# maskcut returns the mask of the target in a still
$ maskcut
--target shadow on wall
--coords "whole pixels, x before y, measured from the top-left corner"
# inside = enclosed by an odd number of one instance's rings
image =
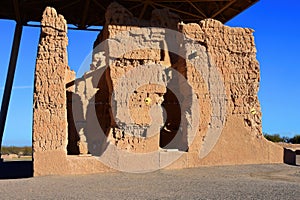
[[[72,110],[72,100],[77,97],[73,92],[67,91],[67,110],[68,128],[68,140],[67,149],[68,155],[79,155],[79,149],[78,145],[77,145],[80,139],[75,126],[74,118]],[[69,85],[74,84],[74,80],[73,82],[69,84]],[[68,84],[67,83],[67,88],[69,87]]]
[[[181,114],[180,105],[175,95],[171,90],[167,88],[167,91],[164,96],[164,100],[162,104],[162,105],[165,109],[166,113],[166,121],[163,128],[161,129],[160,134],[160,138],[159,143],[160,141],[160,147],[163,148],[177,149],[179,148],[177,143],[173,142],[174,143],[171,143],[172,141],[175,137],[179,130],[180,126],[181,118]]]
[[[107,137],[112,123],[109,101],[110,103],[110,95],[107,77],[106,76],[107,70],[100,68],[85,76],[76,80],[66,84],[66,88],[77,87],[80,83],[91,89],[97,89],[97,92],[92,96],[86,98],[86,93],[79,95],[71,91],[67,91],[67,108],[68,130],[68,136],[67,153],[68,155],[91,154],[94,156],[101,156],[108,146]],[[84,146],[85,153],[80,148],[80,146]],[[84,84],[92,84],[87,86]]]
[[[0,179],[9,179],[28,178],[33,177],[33,161],[9,161],[7,162],[0,162]]]

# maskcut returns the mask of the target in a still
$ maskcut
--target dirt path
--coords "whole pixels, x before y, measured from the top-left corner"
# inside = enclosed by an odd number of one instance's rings
[[[138,174],[116,173],[76,176],[53,176],[23,179],[0,180],[0,189],[1,199],[273,199],[300,199],[300,167],[280,164],[281,165],[254,165],[234,166],[212,167],[205,167],[193,169],[173,170],[162,170],[145,174]]]

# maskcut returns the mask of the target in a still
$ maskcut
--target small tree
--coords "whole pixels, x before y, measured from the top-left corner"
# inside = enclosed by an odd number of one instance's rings
[[[24,147],[24,156],[31,156],[32,154],[32,148],[30,147]]]
[[[279,134],[275,134],[273,135],[265,133],[264,132],[264,137],[268,140],[274,142],[285,142],[283,141],[287,139],[285,138],[281,138]]]
[[[295,144],[300,144],[300,135],[295,135],[294,137],[289,139],[289,142]]]

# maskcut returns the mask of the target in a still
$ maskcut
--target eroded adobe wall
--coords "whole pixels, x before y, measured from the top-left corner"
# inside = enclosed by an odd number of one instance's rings
[[[205,45],[210,56],[212,64],[216,65],[225,85],[225,90],[228,97],[228,104],[227,115],[236,115],[244,118],[246,127],[250,128],[252,133],[258,136],[262,136],[261,121],[261,111],[259,101],[257,95],[259,87],[260,71],[258,62],[256,58],[256,48],[254,43],[253,30],[245,28],[233,28],[223,25],[219,22],[214,20],[205,20],[200,22],[200,24],[189,24],[181,26],[182,32],[190,38]]]
[[[66,74],[68,67],[68,61],[66,48],[68,43],[66,22],[63,16],[57,14],[55,10],[48,7],[44,12],[41,24],[42,25],[35,70],[34,97],[33,124],[33,145],[34,173],[37,174],[41,171],[47,171],[58,170],[59,166],[55,166],[59,163],[64,161],[66,153],[67,137],[66,95]],[[51,155],[50,157],[46,155]]]
[[[184,76],[195,94],[198,102],[200,115],[198,131],[195,137],[190,137],[187,127],[192,125],[183,120],[181,126],[187,136],[179,142],[188,144],[188,152],[170,167],[190,167],[204,165],[229,164],[239,164],[283,162],[283,152],[282,148],[264,139],[261,130],[261,112],[257,94],[259,86],[259,65],[256,59],[256,50],[254,42],[253,31],[249,29],[227,27],[214,20],[205,20],[197,24],[180,24],[180,30],[187,38],[175,41],[178,45],[178,52],[180,56],[175,59],[171,59],[167,44],[162,41],[167,37],[163,29],[157,29],[156,38],[163,38],[154,48],[162,48],[162,43],[167,46],[164,51],[147,51],[147,38],[154,38],[150,29],[114,25],[106,27],[108,39],[113,38],[119,34],[124,40],[117,44],[113,41],[108,43],[105,62],[109,63],[110,95],[118,89],[118,82],[123,79],[133,79],[138,82],[146,76],[153,77],[152,73],[134,72],[135,77],[130,77],[130,73],[137,67],[148,62],[164,68],[160,63],[167,63],[167,67],[174,69]],[[142,100],[146,98],[145,93],[152,93],[150,88],[141,93],[137,90],[132,94],[139,97],[139,103],[133,108],[131,103],[122,102],[118,99],[114,118],[118,118],[119,113],[128,110],[137,125],[149,116],[149,106]],[[127,131],[116,123],[112,129],[121,133],[115,135],[111,134],[110,140],[121,149],[140,151],[139,141],[134,142],[134,131]],[[140,50],[128,52],[128,45],[140,41],[142,45]],[[179,83],[178,87],[180,94],[187,97],[186,91]],[[178,105],[184,108],[186,104],[183,99],[179,99]],[[157,142],[146,144],[155,148],[160,145]],[[126,53],[117,56],[117,49]],[[163,102],[166,93],[166,89],[161,95]],[[172,110],[176,108],[175,104],[169,105]],[[157,132],[160,140],[162,132]],[[125,89],[132,86],[124,84]],[[159,60],[163,57],[164,53],[165,60]],[[194,115],[193,110],[188,113]],[[154,73],[159,77],[159,72]],[[134,115],[138,112],[138,118]],[[135,102],[135,99],[128,102]],[[176,133],[180,133],[177,128]],[[123,41],[132,41],[127,43]]]
[[[177,24],[179,21],[179,16],[171,12],[167,9],[154,9],[150,21],[140,20],[132,15],[127,9],[116,3],[112,3],[107,9],[106,14],[106,24],[94,44],[94,50],[93,61],[91,65],[91,70],[97,69],[104,65],[109,65],[109,69],[106,73],[106,78],[102,78],[100,85],[107,85],[109,93],[105,92],[108,97],[105,102],[101,101],[100,105],[107,104],[111,105],[109,108],[110,111],[105,114],[98,114],[98,118],[101,124],[101,119],[111,119],[111,125],[107,129],[111,131],[107,135],[110,142],[114,143],[118,148],[135,152],[146,152],[158,150],[160,146],[166,146],[175,135],[179,127],[180,117],[179,103],[172,92],[168,91],[166,87],[161,87],[162,80],[151,80],[154,84],[149,84],[139,88],[132,88],[128,83],[124,83],[125,90],[117,97],[113,95],[113,92],[120,93],[117,89],[117,85],[120,78],[125,79],[131,79],[126,77],[126,73],[138,66],[156,64],[162,69],[172,67],[171,62],[164,37],[165,34],[163,29],[151,30],[143,29],[135,27],[167,27],[173,29],[177,29]],[[163,111],[159,107],[164,102],[163,107],[168,110],[168,121],[173,121],[172,125],[173,133],[167,141],[160,144],[159,135],[160,130],[164,125],[163,120],[161,115]],[[103,41],[113,38],[122,32],[131,32],[138,35],[134,38],[127,35],[122,36],[122,42],[119,44],[112,41],[110,43],[99,45]],[[150,77],[160,77],[161,71],[153,69],[148,71],[148,75],[143,71],[135,73],[134,77],[143,77],[142,79]],[[126,51],[126,45],[133,46],[125,40],[131,41],[143,48],[127,52],[124,54],[118,54],[118,48],[122,48]],[[125,121],[117,119],[119,116],[126,115],[128,110],[130,115],[126,123],[122,125]],[[151,124],[155,124],[157,130],[150,134],[148,130]],[[130,91],[130,102],[128,105],[125,95],[126,91]],[[159,113],[151,117],[149,114],[151,108],[153,113]],[[169,106],[177,101],[177,109],[171,106]],[[152,100],[149,104],[144,103],[146,99]],[[111,107],[112,102],[116,102],[113,109]],[[164,100],[164,95],[168,97],[169,101]],[[158,106],[154,112],[153,105]],[[98,91],[106,91],[103,88]],[[163,84],[167,85],[167,80]],[[149,138],[149,134],[154,136]],[[141,84],[136,81],[135,84]],[[177,111],[176,115],[172,114]],[[155,122],[150,120],[156,119]]]
[[[175,168],[195,167],[205,165],[272,163],[283,163],[283,148],[263,139],[261,127],[261,110],[257,95],[259,84],[259,65],[256,59],[256,51],[252,30],[248,29],[227,27],[215,20],[204,20],[197,24],[177,24],[179,18],[165,9],[153,11],[151,21],[141,21],[134,17],[129,11],[117,4],[112,4],[106,14],[106,25],[94,44],[93,57],[90,70],[74,81],[75,74],[68,69],[66,45],[67,41],[65,20],[52,9],[48,8],[44,11],[35,75],[33,138],[35,175],[60,174],[78,174],[111,171],[111,167],[116,169],[132,171],[137,167],[141,170],[152,170],[164,167]],[[101,156],[104,152],[108,154],[104,165],[96,156]],[[178,149],[178,152],[165,152],[161,147],[168,149]],[[149,158],[135,155],[143,155],[152,152],[156,152]],[[161,28],[149,28],[152,26],[166,27],[177,31],[172,31]],[[111,151],[110,144],[116,147],[117,151]],[[124,156],[124,151],[133,153]],[[168,167],[174,157],[174,163]]]
[[[131,52],[127,55],[114,55],[117,47],[111,46],[114,44],[106,44],[99,47],[98,44],[107,39],[112,38],[123,30],[128,30],[135,26],[143,27],[152,26],[168,27],[176,29],[180,17],[164,9],[153,11],[152,17],[150,21],[141,20],[133,16],[127,9],[116,3],[112,3],[107,9],[105,16],[106,18],[106,24],[94,44],[94,50],[93,61],[91,65],[91,71],[86,74],[81,80],[76,81],[77,94],[85,103],[83,112],[90,113],[94,112],[94,108],[88,102],[94,101],[98,122],[102,131],[109,139],[104,138],[100,139],[88,132],[97,132],[97,128],[89,121],[93,121],[94,117],[84,114],[86,119],[75,119],[75,121],[87,121],[78,133],[82,138],[79,143],[87,144],[92,143],[98,145],[87,145],[90,153],[98,155],[96,152],[103,151],[108,142],[114,143],[118,148],[136,152],[147,152],[159,149],[159,135],[152,137],[145,138],[147,128],[149,128],[151,119],[148,112],[153,105],[160,105],[162,102],[162,96],[167,92],[166,88],[161,88],[157,84],[145,86],[142,88],[136,88],[136,91],[132,94],[130,106],[123,103],[121,98],[117,101],[111,98],[117,83],[116,81],[128,71],[141,64],[149,63],[164,65],[164,67],[172,66],[168,57],[162,58],[161,45],[164,45],[162,39],[155,39],[155,35],[160,37],[160,33],[155,33],[147,39],[140,41],[140,45],[146,47],[148,43],[149,48],[142,51]],[[138,123],[123,125],[113,116],[112,103],[116,102],[116,116],[121,115],[127,110],[127,106],[129,106],[131,119]],[[87,91],[79,89],[88,87],[85,85],[89,85],[93,88],[98,88],[98,91],[94,90],[88,98],[86,95]],[[156,132],[159,133],[159,128],[163,127],[163,122],[159,122],[159,118],[155,117],[158,120],[152,124],[157,124]],[[149,35],[149,32],[141,31],[138,36]],[[148,97],[152,100],[147,106],[144,101]],[[96,77],[101,74],[97,81],[85,77]],[[119,24],[124,25],[125,23],[128,27],[114,26]],[[109,65],[109,67],[104,71],[100,68]],[[158,71],[153,71],[153,76]],[[162,110],[156,111],[161,114]],[[129,91],[130,87],[126,86],[126,87]],[[88,137],[84,138],[86,133]],[[136,37],[137,40],[141,38]],[[111,62],[111,64],[106,63]]]
[[[107,29],[109,25],[131,26],[132,27],[157,27],[166,28],[174,30],[178,30],[177,26],[180,21],[180,16],[174,13],[170,12],[168,8],[160,9],[154,9],[151,16],[150,20],[143,20],[136,17],[127,9],[121,5],[116,2],[112,2],[107,8],[105,15],[105,24],[102,30],[98,36],[94,44],[94,48],[100,43],[106,39],[111,38],[115,35],[112,30],[108,31]],[[96,62],[99,61],[99,58],[95,58],[91,66],[92,70],[98,67],[101,64]],[[97,49],[96,51],[95,53],[97,53]]]
[[[76,81],[77,94],[86,101],[85,107],[86,125],[83,130],[84,134],[88,136],[88,142],[97,143],[98,145],[89,145],[89,152],[95,155],[99,155],[103,148],[103,143],[112,143],[118,147],[116,148],[138,153],[142,153],[155,151],[159,149],[159,132],[163,125],[161,104],[163,101],[163,96],[167,91],[166,87],[161,86],[164,82],[161,78],[162,72],[161,70],[172,66],[167,56],[162,59],[162,52],[160,47],[163,43],[162,39],[154,40],[164,30],[157,29],[157,33],[150,34],[149,30],[131,27],[112,26],[108,25],[104,31],[109,31],[104,35],[111,36],[126,30],[127,32],[134,28],[133,32],[139,31],[139,36],[134,38],[124,35],[123,41],[128,40],[128,45],[131,38],[143,46],[143,50],[131,51],[126,54],[117,52],[117,48],[126,48],[126,43],[121,46],[113,41],[105,45],[105,49],[98,49],[94,55],[92,67],[91,71],[84,76]],[[146,72],[142,70],[128,76],[128,72],[142,64],[157,65],[154,69],[149,68]],[[89,132],[96,132],[102,135],[95,125],[98,122],[103,133],[107,138],[103,137],[101,142],[98,136],[98,143]],[[93,95],[86,96],[89,87],[93,91]],[[143,35],[149,35],[148,39],[140,40]],[[95,121],[92,119],[99,119],[94,123],[89,123],[90,120]],[[97,118],[94,118],[92,113],[96,111]],[[147,98],[151,99],[149,103],[144,103]],[[154,84],[143,84],[140,80],[147,83],[151,82]],[[153,125],[150,132],[148,130],[151,124]],[[140,85],[136,89],[133,85]],[[87,105],[94,104],[94,108]],[[124,79],[122,84],[119,80]],[[134,80],[131,83],[127,80]],[[106,63],[110,63],[108,68]],[[86,88],[81,91],[80,88]],[[153,116],[148,115],[151,112]],[[107,55],[106,57],[100,55]]]
[[[105,127],[107,142],[115,145],[120,149],[135,152],[150,152],[166,146],[160,144],[164,134],[172,139],[174,135],[183,134],[174,142],[178,145],[169,145],[169,148],[189,151],[174,166],[183,167],[196,166],[206,164],[232,164],[282,162],[283,157],[281,148],[265,140],[262,135],[261,122],[261,110],[257,95],[259,87],[259,64],[256,58],[256,51],[252,29],[234,28],[226,26],[215,20],[204,20],[197,24],[179,24],[178,29],[185,37],[174,37],[170,43],[167,38],[169,33],[160,28],[155,29],[138,27],[133,27],[134,25],[143,26],[157,26],[175,29],[174,22],[179,19],[165,10],[155,10],[150,21],[139,21],[127,10],[116,3],[107,10],[106,17],[106,25],[95,42],[93,60],[89,74],[96,77],[94,70],[99,70],[104,66],[108,67],[99,83],[96,98],[96,104],[105,105],[107,112],[97,112],[99,123],[108,118],[110,122]],[[193,95],[188,94],[189,90],[175,78],[165,73],[168,68],[173,69],[180,73],[191,87]],[[156,114],[152,117],[150,111],[154,105],[162,106],[167,112],[167,117],[162,121],[150,121],[159,118],[163,110],[156,110]],[[196,136],[191,134],[192,129],[187,128],[192,126],[190,116],[195,116],[199,111],[199,118]],[[185,97],[180,99],[169,91],[167,93],[169,85],[177,85],[177,93]],[[147,137],[147,131],[153,123],[157,124],[157,129],[151,138]],[[159,70],[153,66],[146,72],[138,67],[152,64],[158,66]],[[197,101],[198,110],[191,109],[189,105],[193,101]],[[147,84],[140,88],[134,88],[133,85],[140,85],[146,79]],[[180,107],[186,116],[180,119],[180,109],[176,112],[177,107]],[[158,79],[164,76],[169,77],[163,82]],[[147,98],[151,99],[152,103],[144,103]],[[132,51],[133,44],[140,48]],[[156,87],[155,83],[161,86],[165,84],[165,87]],[[100,84],[107,87],[99,88]],[[158,77],[153,79],[148,77]],[[128,82],[123,80],[133,80]],[[130,96],[128,100],[126,94]],[[98,101],[101,97],[106,96]]]
[[[187,58],[195,53],[191,52],[191,48],[205,48],[208,54],[210,66],[215,66],[218,71],[214,73],[214,77],[217,73],[220,75],[218,79],[213,79],[209,85],[208,92],[204,97],[200,95],[199,102],[210,102],[212,112],[209,117],[208,127],[217,126],[211,130],[216,133],[210,133],[200,124],[199,134],[191,145],[189,154],[185,159],[189,161],[187,166],[193,166],[217,164],[238,164],[261,163],[283,163],[283,149],[277,145],[268,141],[262,136],[261,111],[260,105],[257,94],[259,89],[260,73],[259,64],[256,58],[256,49],[253,34],[253,30],[246,28],[234,28],[226,26],[215,20],[208,19],[202,21],[198,24],[181,24],[180,31],[186,35],[188,39],[192,39],[193,43],[188,41],[183,46]],[[205,79],[205,70],[200,74],[195,72],[194,67],[198,63],[186,58],[186,69],[187,77],[196,90],[202,87],[201,81],[197,80],[199,75]],[[212,90],[212,86],[220,81],[224,84],[223,92],[216,96],[212,96],[217,92]],[[215,109],[219,109],[220,113],[213,114]],[[217,108],[223,103],[224,109]],[[215,97],[220,100],[216,105]],[[226,97],[220,101],[223,93]],[[214,88],[218,90],[222,88],[218,87]],[[223,131],[217,131],[221,127]],[[193,56],[201,56],[197,54]],[[218,140],[214,139],[218,136]],[[202,141],[199,141],[201,137]]]
[[[92,157],[85,157],[79,158],[76,156],[67,156],[67,149],[74,152],[79,149],[69,149],[77,146],[78,136],[72,120],[72,94],[75,89],[74,83],[75,73],[68,68],[67,48],[68,41],[67,34],[67,27],[65,19],[60,15],[53,8],[47,7],[43,14],[41,25],[42,25],[36,63],[35,73],[34,92],[33,119],[33,164],[34,176],[57,174],[78,174],[102,172],[110,169]],[[76,144],[71,147],[67,148],[70,141]],[[68,135],[68,125],[70,131],[73,135]],[[69,98],[67,102],[67,94]]]

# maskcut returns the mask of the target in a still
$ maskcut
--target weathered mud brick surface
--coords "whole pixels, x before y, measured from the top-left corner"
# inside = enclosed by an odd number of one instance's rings
[[[64,17],[58,14],[53,8],[47,7],[43,14],[41,25],[42,25],[36,63],[34,88],[33,133],[33,143],[34,175],[51,174],[57,174],[61,171],[66,171],[67,132],[66,83],[74,79],[74,73],[70,71],[68,66],[67,49],[68,42],[67,33],[67,26]]]
[[[214,20],[202,20],[199,25],[197,24],[189,24],[182,26],[182,32],[186,34],[188,37],[205,44],[211,60],[213,64],[217,67],[224,83],[228,103],[227,104],[227,115],[235,115],[243,118],[245,123],[245,127],[251,129],[251,133],[261,136],[262,135],[261,122],[261,110],[257,94],[259,87],[260,71],[258,62],[256,58],[256,48],[254,43],[253,30],[246,28],[233,28],[223,25],[219,22]]]
[[[197,23],[184,24],[177,15],[166,9],[155,9],[148,21],[138,19],[125,8],[113,2],[106,11],[106,24],[94,43],[92,62],[89,70],[80,78],[75,79],[75,73],[69,70],[66,47],[68,43],[66,22],[53,8],[47,8],[43,14],[41,35],[36,64],[34,102],[33,142],[35,175],[95,173],[112,170],[108,167],[124,170],[129,169],[134,171],[136,166],[142,170],[164,167],[173,168],[195,167],[205,165],[276,163],[283,163],[283,148],[269,142],[262,136],[261,119],[262,114],[257,94],[259,89],[260,73],[259,64],[256,58],[256,48],[254,43],[253,30],[245,28],[233,28],[226,26],[215,20],[207,19]],[[103,165],[97,158],[107,154],[106,161],[109,167]],[[150,166],[143,166],[143,162],[133,162],[138,158]],[[171,166],[172,158],[174,162]]]
[[[41,34],[38,50],[35,73],[34,107],[33,134],[33,146],[35,151],[61,150],[66,151],[67,134],[66,129],[67,125],[66,112],[66,72],[68,68],[67,55],[67,50],[66,48],[68,43],[66,22],[63,16],[57,14],[55,10],[51,8],[47,8],[43,14]]]
[[[190,151],[190,166],[198,165],[196,159],[192,154],[200,154],[201,159],[198,163],[204,164],[221,163],[226,164],[241,163],[282,162],[283,156],[283,150],[276,145],[265,140],[262,135],[261,120],[261,109],[257,94],[259,89],[260,73],[259,64],[256,58],[256,48],[254,43],[253,30],[246,28],[233,28],[226,26],[215,20],[209,19],[201,21],[199,24],[180,24],[180,31],[193,41],[195,41],[185,46],[185,52],[191,51],[192,47],[205,48],[207,53],[209,69],[215,68],[216,70],[208,76],[208,89],[203,91],[208,91],[208,94],[203,93],[199,95],[199,99],[202,104],[207,101],[208,96],[212,111],[209,117],[209,127],[214,126],[211,133],[206,130],[203,134],[201,130],[205,130],[200,126],[200,135],[202,138],[202,145],[198,146],[198,141],[196,136],[195,142],[195,146],[192,145],[194,153]],[[196,91],[201,89],[201,81],[197,80],[198,76],[190,65],[198,65],[191,58],[191,63],[187,63],[187,79],[191,81]],[[200,76],[202,76],[205,83],[207,70],[201,70]],[[202,57],[198,51],[194,56]],[[222,127],[222,132],[218,131],[218,127]],[[219,140],[214,142],[216,136]],[[193,55],[193,51],[189,54]],[[254,157],[255,151],[257,153]]]

